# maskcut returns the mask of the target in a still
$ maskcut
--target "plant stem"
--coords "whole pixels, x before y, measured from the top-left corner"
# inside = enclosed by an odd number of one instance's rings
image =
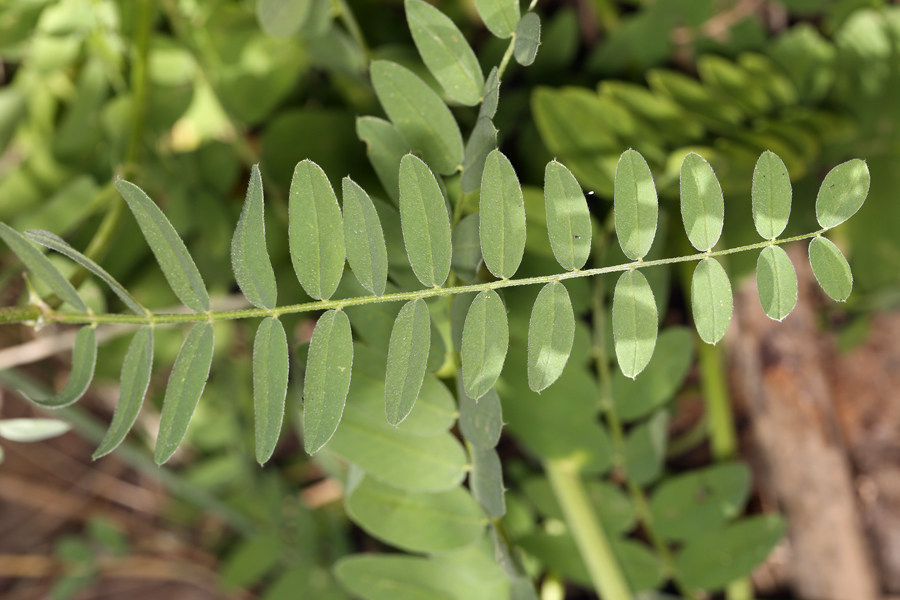
[[[570,461],[561,459],[547,460],[544,465],[554,494],[562,509],[564,515],[597,593],[605,600],[632,600],[633,596],[604,531],[601,526],[586,493],[576,465]]]
[[[377,296],[367,296],[342,299],[317,301],[268,309],[259,308],[218,312],[187,314],[157,314],[149,315],[66,313],[48,311],[43,315],[44,321],[77,324],[123,323],[140,324],[152,324],[210,322],[245,318],[264,317],[332,309],[340,310],[346,307],[452,295],[551,282],[632,270],[655,266],[688,262],[807,239],[821,235],[825,230],[778,240],[770,240],[736,248],[650,261],[639,261],[613,266],[583,270],[575,270],[559,274],[518,279],[507,279],[463,286],[437,287],[408,292],[402,292]]]
[[[699,361],[701,381],[708,420],[708,428],[712,453],[716,461],[729,460],[735,457],[737,453],[737,439],[732,411],[722,358],[722,353],[720,347],[707,344],[701,341],[699,345]]]

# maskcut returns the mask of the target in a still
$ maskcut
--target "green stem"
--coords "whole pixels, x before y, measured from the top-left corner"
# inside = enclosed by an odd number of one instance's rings
[[[148,74],[147,62],[149,51],[150,32],[153,24],[154,3],[149,0],[140,0],[135,39],[135,54],[131,69],[131,85],[133,98],[131,127],[125,160],[126,169],[131,169],[138,161],[142,142],[147,102]]]
[[[29,322],[37,321],[42,315],[40,307],[33,305],[24,306],[4,307],[0,308],[0,324],[7,324]]]
[[[725,372],[720,347],[707,344],[701,341],[699,345],[699,361],[701,381],[708,419],[710,442],[713,457],[716,461],[729,460],[737,455],[738,445],[729,393],[725,378]]]
[[[503,75],[509,63],[514,51],[516,37],[514,32],[511,37],[510,42],[503,56],[500,64],[498,68],[498,79],[502,80]]]
[[[591,505],[576,465],[570,461],[559,459],[547,460],[544,465],[554,494],[562,509],[564,515],[597,593],[605,600],[632,600],[633,596],[604,531]]]
[[[188,314],[159,314],[149,315],[63,313],[49,311],[44,314],[45,321],[78,324],[121,323],[140,324],[153,324],[207,322],[271,316],[276,317],[286,314],[291,314],[371,304],[412,300],[513,287],[546,283],[638,269],[655,266],[688,262],[807,239],[821,235],[825,230],[778,240],[771,240],[736,248],[650,261],[639,261],[613,266],[583,270],[575,270],[559,274],[518,279],[509,279],[469,285],[431,288],[409,292],[402,292],[377,296],[367,296],[344,299],[317,301],[268,309],[259,308],[229,311]]]

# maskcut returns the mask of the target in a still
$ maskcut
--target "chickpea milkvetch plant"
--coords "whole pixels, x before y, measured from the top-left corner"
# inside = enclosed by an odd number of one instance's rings
[[[44,408],[61,408],[76,402],[90,386],[97,357],[97,327],[112,323],[138,325],[123,362],[119,403],[95,459],[112,452],[131,431],[151,381],[156,326],[191,323],[167,382],[154,458],[160,466],[169,460],[182,442],[206,385],[213,359],[216,321],[261,318],[252,347],[256,459],[263,465],[273,455],[283,426],[292,355],[281,316],[320,311],[311,340],[295,360],[303,391],[301,438],[308,454],[339,458],[347,464],[344,499],[347,516],[373,537],[409,554],[355,554],[338,560],[333,572],[348,591],[364,598],[534,598],[535,561],[614,600],[671,584],[687,599],[745,577],[779,540],[785,527],[778,516],[738,517],[749,494],[749,471],[741,463],[729,462],[663,479],[669,401],[693,360],[693,335],[673,326],[658,334],[660,307],[645,269],[695,261],[689,299],[698,336],[709,345],[722,340],[732,315],[732,286],[719,257],[758,249],[757,282],[761,307],[771,319],[784,320],[797,301],[797,277],[782,244],[809,239],[809,262],[825,293],[841,302],[849,296],[853,279],[843,254],[823,235],[858,212],[869,190],[867,164],[855,159],[833,168],[821,185],[816,205],[819,231],[779,240],[789,219],[792,190],[786,166],[772,151],[760,155],[752,180],[752,215],[761,243],[717,250],[724,222],[724,195],[711,165],[697,153],[687,153],[680,170],[681,217],[694,254],[664,259],[654,255],[662,214],[650,168],[637,150],[622,152],[616,167],[612,218],[601,225],[571,170],[555,159],[546,165],[543,191],[523,190],[512,163],[497,147],[496,113],[503,76],[511,60],[530,65],[540,46],[540,19],[531,6],[523,16],[516,0],[477,0],[475,6],[491,33],[510,42],[500,64],[485,77],[473,51],[452,20],[423,0],[405,0],[408,26],[425,66],[454,104],[481,107],[465,143],[453,111],[418,74],[388,59],[370,62],[371,83],[388,119],[360,117],[356,129],[389,199],[383,202],[346,176],[338,197],[323,169],[308,159],[295,166],[288,199],[289,255],[298,280],[312,302],[278,305],[278,284],[267,247],[262,175],[254,166],[230,248],[235,281],[254,308],[213,312],[203,276],[168,218],[139,187],[123,179],[115,182],[173,291],[190,313],[165,315],[145,308],[101,266],[52,233],[36,230],[21,233],[0,222],[0,238],[63,304],[60,310],[33,296],[29,304],[0,311],[0,323],[78,323],[71,374],[60,393],[29,399]],[[518,526],[508,510],[498,445],[504,421],[543,464],[548,478],[525,480],[522,490],[548,523],[565,522],[565,536]],[[32,242],[65,255],[104,281],[134,314],[94,314],[74,287]],[[519,276],[524,257],[537,247],[559,264],[551,273]],[[628,263],[606,264],[605,250],[613,230]],[[603,275],[619,273],[609,309]],[[649,544],[628,536],[639,522]],[[611,374],[608,337],[620,373]],[[516,291],[541,286],[534,300]],[[580,316],[590,304],[592,333]]]

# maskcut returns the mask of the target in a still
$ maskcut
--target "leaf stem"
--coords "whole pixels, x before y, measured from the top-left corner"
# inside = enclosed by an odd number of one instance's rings
[[[356,18],[346,1],[347,0],[331,0],[333,5],[337,10],[339,17],[343,22],[348,31],[367,57],[371,57],[371,51],[367,44],[364,36]]]
[[[498,80],[502,80],[503,75],[512,56],[514,51],[516,36],[514,32],[510,38],[510,42],[503,56],[500,64],[498,68]]]

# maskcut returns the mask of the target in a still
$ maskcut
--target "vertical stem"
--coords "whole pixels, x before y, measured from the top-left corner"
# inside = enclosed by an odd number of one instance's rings
[[[710,345],[700,341],[698,354],[699,358],[702,390],[704,395],[712,453],[716,461],[727,460],[735,457],[737,453],[737,439],[728,388],[725,379],[725,374],[720,347]]]
[[[567,460],[556,459],[546,461],[544,466],[550,483],[556,498],[560,505],[580,553],[597,592],[604,600],[632,600],[633,596],[604,531],[592,507],[575,464]]]
[[[147,100],[148,75],[147,62],[149,47],[150,31],[152,27],[154,11],[154,3],[149,0],[138,0],[138,13],[135,37],[135,50],[131,70],[132,113],[131,127],[125,159],[125,169],[132,169],[139,157],[143,132]]]

